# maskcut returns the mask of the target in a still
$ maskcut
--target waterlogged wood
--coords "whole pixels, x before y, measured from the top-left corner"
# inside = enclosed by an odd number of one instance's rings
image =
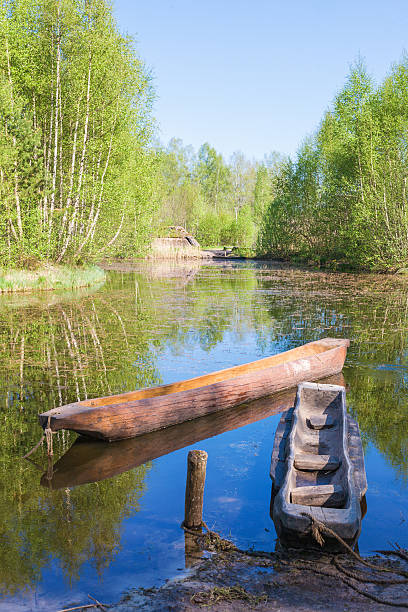
[[[293,388],[256,401],[157,431],[134,438],[110,443],[80,436],[67,452],[56,462],[52,475],[46,472],[41,479],[41,485],[55,489],[72,487],[109,478],[176,450],[195,444],[200,441],[249,424],[287,410],[293,405],[297,390]],[[336,380],[341,374],[329,379]]]
[[[297,470],[306,471],[333,471],[338,469],[341,462],[338,457],[327,455],[318,455],[310,453],[296,453],[294,461],[294,465]]]
[[[193,450],[188,452],[187,465],[187,473],[185,499],[185,514],[184,525],[188,528],[200,528],[202,525],[202,520],[205,482],[206,474],[206,467],[208,455],[205,451],[199,450]]]
[[[201,562],[204,554],[204,550],[200,546],[198,539],[195,534],[184,532],[185,542],[185,565],[186,569],[194,566]],[[202,532],[202,528],[195,530],[198,533]]]
[[[274,444],[272,452],[270,470],[270,475],[273,485],[274,495],[279,490],[283,483],[286,473],[286,441],[291,429],[292,423],[293,407],[283,412],[275,434]],[[367,490],[367,483],[364,462],[364,454],[358,425],[354,419],[349,415],[347,415],[348,441],[348,448],[350,460],[353,466],[353,473],[355,485],[359,493],[362,500]],[[331,384],[340,384],[344,385],[344,377],[340,375],[343,380],[335,381],[335,377],[330,377]]]
[[[334,426],[334,422],[333,418],[329,415],[311,415],[307,421],[309,426],[313,429],[319,430],[324,428],[328,428]]]
[[[360,502],[367,489],[366,484],[363,453],[357,425],[347,414],[344,387],[305,382],[299,385],[291,422],[283,415],[276,433],[271,463],[271,475],[273,483],[271,512],[279,537],[290,545],[304,546],[313,542],[308,515],[321,516],[320,520],[350,544],[354,544],[360,532],[362,515]],[[311,421],[320,422],[330,416],[333,426],[316,429],[310,427]],[[328,546],[336,546],[336,541],[327,537],[326,542]]]
[[[294,488],[291,492],[291,502],[294,504],[298,504],[306,506],[315,506],[336,507],[344,502],[345,498],[345,492],[342,486],[329,484],[330,485],[322,485],[298,487]]]
[[[306,379],[316,380],[340,372],[343,366],[349,344],[349,340],[325,338],[274,356],[188,380],[175,383],[114,396],[79,402],[56,408],[39,415],[40,424],[45,428],[50,416],[50,426],[53,431],[64,429],[72,430],[82,434],[110,441],[134,437],[152,431],[160,429],[260,398],[280,390],[291,388]]]
[[[367,480],[365,468],[363,447],[358,423],[348,415],[348,442],[349,454],[352,460],[354,469],[354,482],[357,489],[360,493],[360,497],[364,497],[367,490]]]

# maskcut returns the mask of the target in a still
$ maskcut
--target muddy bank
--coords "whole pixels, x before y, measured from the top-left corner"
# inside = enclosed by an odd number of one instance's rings
[[[408,580],[400,575],[408,570],[408,563],[396,558],[375,556],[367,559],[370,563],[393,571],[392,573],[375,571],[345,555],[339,555],[335,558],[317,553],[298,555],[294,556],[288,553],[273,553],[263,558],[232,552],[221,552],[203,561],[192,569],[188,576],[170,581],[158,589],[140,589],[128,592],[119,604],[110,608],[120,612],[129,612],[137,609],[151,612],[178,611],[197,611],[205,608],[225,612],[255,609],[260,612],[278,610],[305,612],[320,610],[330,611],[335,610],[360,611],[366,607],[372,610],[406,610],[408,606]],[[376,599],[387,601],[392,605],[381,604]],[[360,594],[356,589],[366,592],[370,597]]]

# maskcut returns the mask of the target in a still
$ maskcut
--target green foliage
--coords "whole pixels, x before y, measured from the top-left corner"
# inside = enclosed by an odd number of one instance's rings
[[[198,161],[196,169],[197,176],[206,202],[211,203],[215,211],[225,208],[226,200],[227,202],[231,189],[230,170],[224,161],[221,155],[217,154],[216,150],[207,143],[205,143],[200,148],[198,152]]]
[[[200,219],[196,236],[201,246],[206,246],[217,245],[221,243],[221,233],[223,225],[223,220],[219,214],[212,210],[209,210],[204,213]]]
[[[408,263],[408,213],[406,187],[408,176],[408,61],[405,57],[378,88],[374,87],[362,63],[358,62],[352,70],[344,88],[337,96],[330,110],[326,113],[316,134],[300,148],[296,161],[282,168],[273,200],[263,212],[262,225],[258,241],[259,253],[310,260],[335,267],[344,266],[382,271],[394,271]]]
[[[0,296],[0,544],[0,590],[3,595],[36,586],[44,571],[53,561],[57,563],[65,580],[72,583],[80,576],[87,564],[92,564],[101,576],[121,547],[121,526],[124,519],[138,511],[141,499],[147,488],[146,476],[150,468],[149,463],[104,481],[58,490],[40,485],[41,472],[31,463],[20,459],[40,438],[37,413],[83,398],[102,396],[160,384],[161,380],[155,365],[157,353],[169,346],[176,351],[191,343],[191,333],[204,351],[208,351],[219,342],[235,317],[234,330],[239,333],[246,329],[246,317],[250,312],[256,281],[253,271],[243,270],[225,280],[217,275],[195,279],[188,266],[186,276],[191,276],[191,283],[185,284],[185,276],[179,277],[179,290],[188,296],[183,316],[175,311],[173,302],[163,298],[176,289],[171,271],[165,266],[150,269],[150,274],[110,272],[106,283],[101,291],[83,290],[75,293],[30,296],[26,295]],[[60,431],[54,438],[54,462],[71,447],[75,434]],[[31,457],[44,473],[48,467],[44,448]],[[215,313],[210,295],[222,295],[224,307],[220,313]],[[238,300],[240,290],[244,295]]]
[[[156,189],[156,197],[161,202],[157,231],[162,235],[166,227],[174,225],[184,227],[195,236],[203,247],[222,245],[238,246],[245,248],[253,246],[263,212],[271,199],[278,170],[283,162],[283,158],[278,154],[274,153],[261,164],[247,160],[241,152],[235,152],[227,164],[218,152],[207,143],[201,146],[196,156],[191,146],[185,148],[180,140],[172,139],[166,149],[158,149],[157,154],[160,171]]]
[[[92,564],[101,576],[120,548],[122,520],[136,512],[149,485],[147,464],[106,481],[56,491],[40,485],[41,472],[20,457],[39,440],[38,412],[87,397],[96,397],[161,383],[155,360],[168,351],[190,354],[193,341],[207,352],[223,339],[244,345],[250,333],[262,355],[292,347],[326,336],[352,337],[345,374],[350,387],[348,402],[365,436],[405,480],[408,473],[407,454],[408,424],[407,419],[408,387],[406,378],[408,313],[406,307],[406,278],[328,274],[269,268],[241,268],[233,271],[191,263],[172,267],[157,261],[141,272],[109,272],[105,286],[99,291],[83,290],[68,294],[0,296],[0,517],[0,588],[3,594],[36,585],[41,578],[49,580],[48,568],[53,561],[61,570],[64,580],[73,582]],[[61,432],[54,436],[55,461],[71,446],[73,435]],[[45,472],[46,456],[38,450],[33,458]]]
[[[0,260],[4,265],[16,265],[28,255],[55,261],[74,261],[96,254],[115,254],[121,251],[141,248],[149,236],[152,217],[156,208],[152,188],[157,166],[154,154],[148,150],[152,129],[151,111],[152,93],[149,74],[134,50],[132,41],[119,33],[113,18],[111,4],[106,0],[79,2],[72,0],[1,0],[0,10],[0,196],[3,204],[0,216]]]

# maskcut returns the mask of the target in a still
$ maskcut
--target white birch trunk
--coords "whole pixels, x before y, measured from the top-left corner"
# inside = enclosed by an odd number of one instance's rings
[[[50,201],[48,224],[48,251],[50,255],[50,247],[53,222],[53,217],[55,204],[55,200],[57,176],[58,152],[59,122],[59,108],[60,86],[60,75],[61,53],[61,44],[60,37],[61,33],[60,20],[60,0],[58,0],[57,11],[57,46],[56,69],[55,92],[54,117],[54,148],[53,159],[52,182],[52,187]]]
[[[92,67],[92,55],[90,51],[89,57],[88,78],[87,83],[86,106],[86,110],[83,143],[82,152],[80,161],[78,181],[77,192],[74,203],[74,212],[68,228],[66,239],[57,261],[58,264],[62,260],[73,237],[75,221],[79,211],[79,207],[84,171],[86,150],[87,146],[90,105],[91,65]]]

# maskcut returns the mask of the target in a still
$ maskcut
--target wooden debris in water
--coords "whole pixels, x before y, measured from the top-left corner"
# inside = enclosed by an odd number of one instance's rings
[[[251,607],[267,601],[267,596],[264,592],[260,595],[254,595],[245,590],[242,586],[237,584],[230,587],[214,587],[211,589],[204,591],[200,591],[192,595],[190,600],[192,604],[197,604],[201,606],[211,606],[219,602],[230,602],[238,600],[247,602]]]

